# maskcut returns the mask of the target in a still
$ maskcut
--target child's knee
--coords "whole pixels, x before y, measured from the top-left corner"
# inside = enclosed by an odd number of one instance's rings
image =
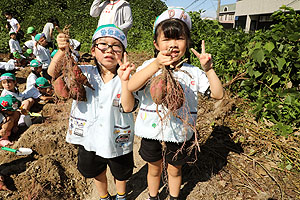
[[[159,177],[160,176],[162,172],[162,168],[158,167],[151,167],[151,165],[148,165],[148,174],[152,176],[153,177]]]
[[[11,130],[10,130],[6,128],[2,128],[0,131],[0,136],[4,139],[8,139],[8,138],[11,134]]]
[[[181,176],[181,166],[174,166],[169,164],[168,167],[168,169],[167,170],[169,175],[173,177],[177,177]]]
[[[106,170],[105,170],[97,176],[93,178],[96,179],[97,181],[104,182],[105,182],[107,178],[106,175]]]

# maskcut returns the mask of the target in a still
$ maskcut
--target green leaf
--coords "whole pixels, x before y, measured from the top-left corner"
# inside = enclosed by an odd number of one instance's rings
[[[281,71],[283,67],[286,63],[286,60],[283,58],[277,58],[278,64],[277,62],[278,70]]]
[[[260,77],[262,73],[258,71],[255,71],[254,74],[255,78],[259,77],[259,75]]]
[[[284,47],[281,43],[278,49],[280,53],[281,51],[282,53],[282,51]]]
[[[261,49],[262,42],[258,42],[255,44],[255,48],[259,49],[260,47]]]
[[[269,62],[271,66],[271,68],[274,68],[274,64],[272,60],[269,61],[271,62]]]
[[[270,86],[271,86],[277,83],[280,79],[277,75],[273,75],[272,80],[272,82]]]
[[[260,65],[262,63],[265,58],[265,54],[263,50],[264,49],[257,49],[259,50],[255,50],[252,55],[254,60],[258,62]]]
[[[300,34],[298,33],[295,33],[288,35],[288,39],[294,42],[298,41],[300,38]]]
[[[285,100],[285,103],[291,105],[292,101],[292,100],[291,96],[288,95]]]
[[[248,74],[251,76],[255,75],[254,74],[253,66],[249,66],[248,69]]]
[[[267,43],[266,43],[264,47],[267,51],[271,52],[275,47],[276,46],[272,43],[274,42],[269,42]]]
[[[295,63],[295,67],[298,68],[300,68],[300,64],[299,63]]]

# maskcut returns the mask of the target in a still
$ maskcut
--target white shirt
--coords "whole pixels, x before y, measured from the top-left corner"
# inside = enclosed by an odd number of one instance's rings
[[[17,60],[11,59],[7,62],[0,62],[0,69],[3,69],[7,71],[11,71],[11,70],[15,69],[15,65],[16,61]]]
[[[17,32],[18,26],[17,25],[19,24],[17,20],[14,18],[10,18],[12,19],[8,19],[6,20],[10,23],[11,29],[10,27],[10,32],[13,32],[17,33],[16,30]]]
[[[134,122],[132,113],[120,113],[119,106],[121,101],[120,97],[121,91],[121,82],[118,76],[116,76],[108,82],[104,83],[96,67],[89,65],[79,66],[87,77],[89,82],[95,90],[94,91],[87,87],[85,87],[87,99],[86,102],[74,100],[72,105],[69,123],[69,130],[67,134],[66,140],[73,144],[80,144],[88,151],[94,151],[98,155],[105,158],[111,158],[127,154],[133,150]]]
[[[34,46],[33,50],[33,54],[35,55],[37,60],[38,60],[42,63],[42,67],[43,69],[47,69],[50,64],[51,60],[51,55],[49,49],[46,48],[40,45],[36,45],[38,46]]]
[[[4,89],[3,90],[1,93],[1,97],[3,97],[7,95],[11,95],[15,97],[20,101],[22,102],[24,99],[22,95],[18,93],[14,92]]]
[[[183,123],[180,119],[176,118],[171,114],[167,115],[168,110],[160,105],[158,107],[159,112],[162,118],[166,115],[168,117],[163,120],[164,124],[162,124],[160,118],[156,112],[157,106],[153,101],[151,97],[149,88],[149,84],[143,89],[137,92],[140,99],[141,105],[136,119],[135,130],[135,135],[145,138],[154,139],[162,141],[175,142],[183,142],[190,139],[194,133],[192,129],[187,125]],[[197,67],[184,63],[181,69],[187,73],[179,71],[173,72],[174,77],[179,81],[185,94],[185,101],[182,107],[177,110],[177,114],[182,117],[182,119],[186,120],[192,125],[196,125],[197,116],[198,92],[203,93],[208,89],[209,83],[204,71],[201,70]],[[142,66],[137,69],[138,71],[144,68],[154,61],[155,58],[145,61]],[[160,75],[161,70],[154,75],[155,76]]]
[[[12,53],[17,51],[18,52],[21,54],[22,54],[22,50],[18,41],[13,39],[10,39],[9,42],[10,52]]]
[[[53,23],[47,22],[49,23],[46,23],[44,27],[42,32],[44,33],[47,41],[50,42],[51,40],[50,31],[52,30],[53,32],[54,27]]]
[[[24,44],[27,48],[32,49],[33,49],[35,42],[36,41],[30,40],[28,42],[27,40]]]
[[[37,75],[32,72],[28,75],[26,82],[26,89],[28,89],[34,86],[35,86],[36,80],[38,78]]]
[[[109,22],[110,24],[114,24],[120,28],[124,33],[126,35],[130,28],[132,27],[133,23],[132,13],[131,10],[130,5],[127,1],[123,0],[114,0],[114,3],[112,4],[107,0],[102,2],[101,0],[94,0],[94,1],[90,9],[90,15],[93,17],[99,17],[99,19],[97,27],[101,25],[107,24]],[[114,8],[109,13],[108,11],[110,10],[106,10],[110,8],[110,9]]]
[[[41,96],[43,95],[39,92],[39,90],[34,86],[32,87],[31,87],[22,92],[21,95],[24,99],[33,98],[33,99],[37,99]]]

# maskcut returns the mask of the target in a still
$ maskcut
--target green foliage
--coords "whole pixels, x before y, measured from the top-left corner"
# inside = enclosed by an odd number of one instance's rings
[[[132,9],[133,21],[134,21],[133,25],[128,34],[128,38],[129,44],[128,48],[132,51],[136,50],[139,51],[153,51],[153,25],[156,18],[159,15],[168,8],[165,3],[159,0],[146,1],[134,0],[130,0],[130,4]]]
[[[300,51],[299,48],[300,16],[296,12],[284,6],[278,11],[271,16],[278,22],[266,31],[258,31],[248,44],[245,56],[244,57],[250,65],[247,70],[249,79],[245,80],[242,85],[241,89],[246,91],[240,91],[243,93],[248,93],[248,97],[254,101],[254,107],[253,112],[260,118],[266,118],[275,124],[274,129],[278,131],[281,135],[286,135],[293,132],[293,127],[300,127],[299,92],[297,89],[299,83],[299,72],[300,62],[299,55]]]
[[[24,32],[26,32],[28,26],[34,26],[38,32],[41,32],[48,19],[53,16],[59,20],[61,29],[66,25],[71,24],[70,33],[71,37],[81,42],[82,46],[81,50],[86,52],[90,51],[92,36],[96,28],[99,18],[92,18],[89,13],[92,1],[88,0],[35,0],[37,1],[29,0],[1,0],[0,2],[1,14],[5,11],[11,11],[13,15],[19,22]],[[129,49],[134,50],[147,50],[152,51],[153,46],[152,43],[152,29],[155,18],[167,8],[164,2],[157,0],[147,0],[143,1],[137,0],[130,0],[130,4],[134,21],[133,26],[128,33]],[[8,44],[8,39],[0,37],[0,52],[6,52],[10,49],[2,47],[3,44]],[[3,15],[1,17],[0,26],[5,28],[6,20]],[[27,34],[26,39],[31,39]],[[55,32],[56,36],[59,33]],[[9,33],[3,29],[7,34]]]
[[[245,33],[241,30],[224,30],[222,25],[220,25],[217,21],[213,20],[201,20],[201,11],[199,12],[194,12],[190,13],[192,20],[193,27],[192,32],[192,39],[194,48],[199,52],[201,52],[201,46],[202,40],[205,40],[206,52],[212,54],[214,62],[214,67],[218,75],[223,82],[228,82],[237,74],[244,72],[246,68],[245,61],[242,56],[244,52],[245,46],[249,41],[251,37],[251,35]],[[200,66],[200,63],[194,55],[191,60],[194,65]],[[239,88],[235,88],[235,90]]]
[[[9,35],[6,31],[4,27],[0,27],[0,52],[9,52],[9,39],[10,39]]]
[[[242,79],[231,84],[229,89],[243,97],[251,100],[252,110],[256,115],[257,119],[267,119],[275,125],[271,128],[281,135],[287,135],[291,133],[300,126],[299,93],[298,87],[300,83],[300,42],[300,15],[296,13],[293,9],[283,6],[280,10],[275,12],[272,17],[277,23],[272,26],[270,30],[263,31],[247,34],[240,30],[225,30],[215,21],[201,20],[199,11],[191,13],[193,25],[193,38],[195,49],[200,52],[201,50],[201,40],[205,40],[206,46],[206,51],[213,55],[214,65],[218,75],[221,79],[223,83],[232,81],[236,77],[245,71],[246,75]],[[200,66],[199,62],[195,56],[192,59],[194,65]]]

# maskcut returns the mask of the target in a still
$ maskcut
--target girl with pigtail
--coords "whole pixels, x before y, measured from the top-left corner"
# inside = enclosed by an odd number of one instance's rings
[[[187,148],[191,146],[193,135],[196,134],[193,127],[196,123],[197,115],[197,103],[198,105],[197,93],[207,94],[216,99],[222,99],[224,95],[222,85],[214,70],[211,55],[205,52],[205,45],[203,40],[202,45],[202,52],[198,53],[195,49],[190,49],[197,57],[201,64],[202,69],[184,62],[189,59],[191,21],[190,16],[184,10],[175,8],[164,12],[156,19],[154,26],[154,35],[155,57],[144,62],[143,65],[137,68],[137,72],[130,78],[128,85],[129,91],[138,91],[139,97],[141,104],[138,115],[136,119],[135,130],[136,135],[142,137],[141,145],[139,152],[141,156],[148,164],[148,171],[147,178],[150,200],[156,200],[160,198],[158,192],[160,184],[160,180],[164,161],[167,166],[168,181],[170,200],[174,200],[179,198],[180,189],[182,177],[181,172],[182,165],[186,163],[189,159]]]

